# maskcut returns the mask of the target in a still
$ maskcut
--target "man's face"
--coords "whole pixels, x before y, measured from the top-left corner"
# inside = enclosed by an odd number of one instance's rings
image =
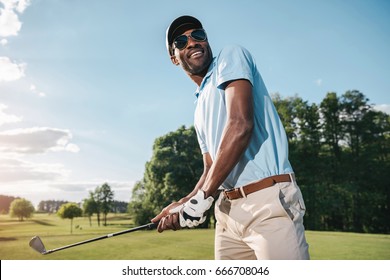
[[[212,52],[210,47],[208,41],[197,41],[190,37],[191,32],[195,29],[190,29],[183,33],[185,35],[188,37],[188,42],[185,48],[181,50],[174,48],[174,56],[171,57],[172,62],[177,65],[181,65],[186,72],[192,75],[205,75],[212,60]]]

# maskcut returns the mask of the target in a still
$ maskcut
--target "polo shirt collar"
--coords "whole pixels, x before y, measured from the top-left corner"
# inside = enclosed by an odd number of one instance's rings
[[[196,97],[197,98],[198,98],[201,90],[204,86],[204,85],[213,72],[216,62],[216,58],[214,57],[208,69],[208,71],[202,81],[201,85],[197,87],[197,88],[194,94]]]

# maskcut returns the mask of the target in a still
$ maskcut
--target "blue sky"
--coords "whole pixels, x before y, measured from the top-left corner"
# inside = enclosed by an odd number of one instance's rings
[[[128,201],[135,181],[142,179],[145,163],[151,158],[153,141],[157,138],[184,125],[191,126],[193,119],[195,84],[185,75],[182,69],[171,64],[165,46],[165,31],[170,22],[179,15],[188,14],[198,17],[206,29],[214,55],[226,44],[240,44],[252,52],[270,93],[279,93],[284,97],[298,95],[311,103],[319,103],[330,90],[342,94],[348,90],[356,89],[362,92],[378,107],[390,114],[390,1],[332,0],[314,1],[306,0],[288,1],[240,0],[161,1],[37,0],[0,0],[0,194],[21,196],[30,200],[35,204],[44,199],[68,200],[78,202],[87,197],[89,191],[107,181],[112,187],[117,200]]]

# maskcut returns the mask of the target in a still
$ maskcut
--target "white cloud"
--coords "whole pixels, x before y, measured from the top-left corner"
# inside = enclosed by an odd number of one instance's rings
[[[3,104],[0,103],[0,126],[7,123],[14,123],[22,121],[22,117],[20,117],[13,115],[7,114],[4,112],[7,108],[7,106]]]
[[[18,80],[25,76],[24,72],[26,68],[26,64],[24,63],[15,63],[10,60],[10,58],[6,57],[0,57],[0,82],[5,82]]]
[[[15,129],[0,132],[0,152],[23,154],[37,154],[44,153],[48,151],[65,151],[77,153],[80,149],[77,145],[70,143],[72,136],[68,130],[44,127],[35,127],[31,128]]]
[[[0,0],[0,3],[2,3],[4,7],[4,9],[11,10],[15,10],[20,13],[23,13],[26,8],[30,5],[31,1],[32,0]]]
[[[67,144],[65,147],[65,151],[76,153],[77,153],[81,150],[80,149],[76,144],[70,143],[71,144]]]
[[[30,3],[30,0],[0,0],[0,3],[3,4],[3,8],[0,8],[0,36],[3,37],[13,36],[17,36],[22,26],[22,24],[17,13],[23,13],[27,7]]]
[[[35,94],[36,94],[40,97],[44,97],[47,95],[43,92],[39,91],[35,85],[33,84],[31,84],[30,87],[30,91],[34,93]]]
[[[380,105],[375,105],[373,106],[375,110],[384,112],[388,114],[390,114],[390,104],[378,104]]]
[[[7,182],[32,181],[48,181],[59,180],[67,178],[70,172],[71,171],[66,170],[62,164],[48,164],[36,163],[19,159],[20,158],[4,157],[0,157],[0,181],[3,183]]]
[[[18,35],[19,30],[20,31],[22,24],[19,20],[18,16],[13,10],[7,9],[0,9],[0,36],[5,37]]]
[[[16,10],[20,13],[23,13],[26,8],[30,5],[31,1],[29,0],[21,0],[17,1],[17,0],[13,2],[17,2],[16,6]]]
[[[96,187],[101,185],[106,182],[109,184],[114,192],[114,199],[122,201],[129,201],[131,197],[132,189],[135,183],[134,181],[120,181],[97,177],[91,180],[71,180],[71,170],[67,169],[63,163],[45,163],[41,162],[40,157],[31,156],[26,160],[26,155],[20,154],[8,154],[0,152],[0,189],[2,194],[22,197],[32,201],[36,206],[40,201],[50,199],[80,202],[89,196],[89,191],[93,191]],[[38,160],[34,162],[34,157]]]
[[[7,45],[8,44],[8,40],[4,38],[0,40],[0,44],[3,46]]]

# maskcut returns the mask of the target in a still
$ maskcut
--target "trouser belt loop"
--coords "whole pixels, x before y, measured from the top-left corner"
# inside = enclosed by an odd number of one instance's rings
[[[293,182],[295,181],[295,177],[294,173],[289,173],[289,175],[292,183]]]
[[[243,198],[246,198],[247,196],[245,193],[244,189],[242,188],[244,187],[240,187],[239,190]]]

